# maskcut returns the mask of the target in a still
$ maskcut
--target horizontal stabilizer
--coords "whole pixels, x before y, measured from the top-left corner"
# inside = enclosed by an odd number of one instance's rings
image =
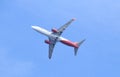
[[[81,41],[76,43],[78,45],[77,49],[75,46],[74,50],[74,54],[76,57],[78,49],[85,40],[85,39]]]

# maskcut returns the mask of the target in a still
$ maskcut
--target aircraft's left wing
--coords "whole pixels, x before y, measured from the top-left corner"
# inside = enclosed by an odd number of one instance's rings
[[[61,27],[58,29],[57,35],[59,35],[60,36],[67,27],[75,20],[74,18],[72,19],[65,24]]]
[[[51,59],[54,47],[57,41],[56,40],[58,39],[53,39],[49,38],[50,43],[49,46],[49,54],[48,55],[49,59]]]

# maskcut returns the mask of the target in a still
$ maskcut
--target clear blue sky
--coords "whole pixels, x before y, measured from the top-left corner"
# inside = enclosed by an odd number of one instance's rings
[[[0,0],[0,77],[120,77],[120,0]],[[62,36],[67,38],[73,41],[79,41],[85,38],[87,39],[84,43],[80,48],[78,52],[78,55],[75,57],[73,53],[73,48],[64,45],[58,42],[54,50],[53,56],[51,60],[48,59],[48,45],[44,43],[44,40],[48,38],[38,33],[31,29],[31,25],[37,25],[45,28],[49,30],[51,30],[51,28],[58,28],[68,21],[69,19],[73,18],[74,16],[77,20],[71,24],[69,28],[64,32]]]

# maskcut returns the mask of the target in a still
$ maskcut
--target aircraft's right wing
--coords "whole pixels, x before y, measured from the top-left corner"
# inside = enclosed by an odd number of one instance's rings
[[[69,21],[57,30],[58,31],[57,34],[58,35],[60,36],[67,27],[76,19],[72,19]]]
[[[49,46],[49,54],[48,55],[49,59],[51,59],[54,47],[57,41],[56,40],[58,39],[53,39],[49,38],[50,43]]]

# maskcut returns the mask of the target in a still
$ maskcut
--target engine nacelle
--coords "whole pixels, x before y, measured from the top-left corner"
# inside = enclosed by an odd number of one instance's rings
[[[50,41],[49,40],[45,40],[45,41],[46,44],[50,44]]]
[[[59,32],[58,31],[57,29],[53,28],[51,31],[55,33]]]

